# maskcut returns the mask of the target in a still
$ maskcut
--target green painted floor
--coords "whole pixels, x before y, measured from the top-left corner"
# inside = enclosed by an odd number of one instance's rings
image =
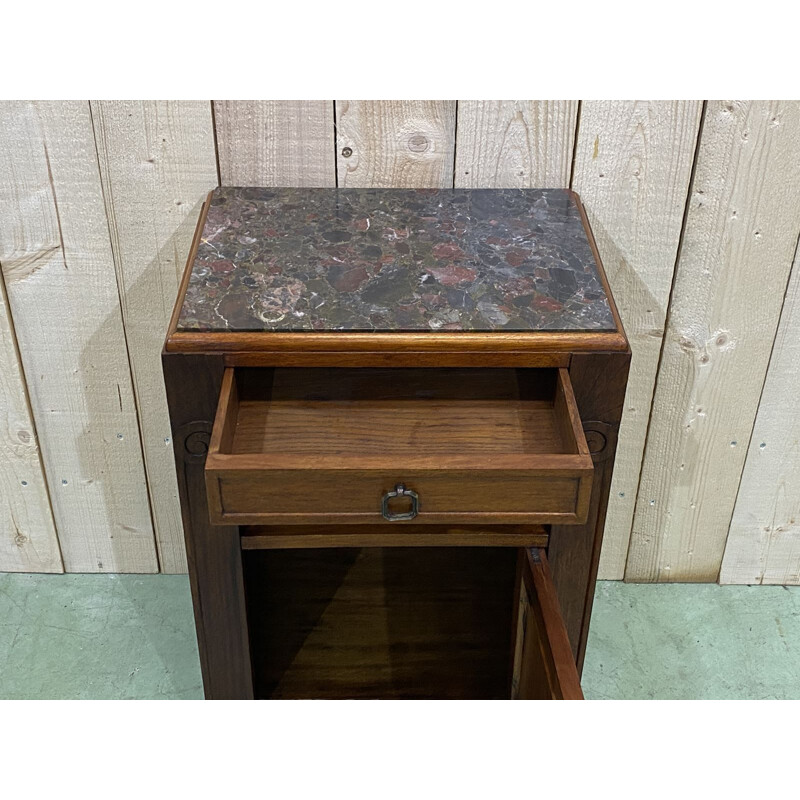
[[[188,582],[186,576],[0,574],[0,698],[165,698],[188,699],[202,696]],[[711,585],[631,585],[608,581],[598,585],[583,684],[587,698],[800,698],[800,587],[722,587]]]

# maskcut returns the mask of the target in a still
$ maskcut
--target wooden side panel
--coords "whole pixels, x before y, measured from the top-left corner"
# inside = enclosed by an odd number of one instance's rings
[[[3,279],[0,273],[0,572],[62,572],[63,568],[36,434],[29,407],[24,378],[17,349]]]
[[[712,581],[717,580],[739,483],[800,228],[800,102],[709,102],[705,118],[653,406],[625,579],[655,581]]]
[[[673,276],[701,114],[702,102],[663,102],[587,101],[582,104],[573,186],[583,200],[632,350],[631,369],[622,422],[599,577],[606,579],[621,579],[624,573],[641,464]]]
[[[140,416],[143,450],[161,570],[170,573],[186,571],[186,564],[170,429],[160,359],[161,349],[203,199],[218,182],[210,102],[102,102],[91,103],[99,161],[135,390]]]
[[[552,526],[548,557],[563,616],[578,666],[582,666],[587,640],[596,579],[616,450],[630,359],[630,353],[598,353],[574,355],[570,367],[570,378],[594,466],[592,488],[586,523],[579,525]]]
[[[800,262],[796,254],[792,275],[786,297],[743,473],[725,550],[720,577],[720,583],[760,584],[800,584],[800,414],[797,407],[800,394]]]
[[[453,182],[456,112],[456,101],[364,101],[336,100],[336,151],[338,163],[338,185],[342,187],[385,187],[406,188],[451,187]]]
[[[332,101],[293,101],[263,100],[259,101],[214,101],[214,106],[221,184],[225,186],[272,186],[327,187],[335,185],[334,123]]]
[[[65,569],[71,572],[155,572],[158,567],[142,459],[140,438],[89,106],[84,102],[4,103],[0,109],[0,258],[43,456]]]
[[[455,166],[455,186],[459,188],[552,188],[565,187],[569,184],[579,101],[493,101],[458,101],[458,117]]]
[[[176,354],[163,354],[163,364],[184,529],[204,689],[206,699],[252,699],[253,694],[239,530],[236,526],[215,527],[210,524],[204,481],[204,467],[224,366],[222,356],[196,356]]]

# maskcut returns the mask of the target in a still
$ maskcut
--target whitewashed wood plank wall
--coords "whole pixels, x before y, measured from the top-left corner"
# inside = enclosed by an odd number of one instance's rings
[[[202,199],[216,185],[459,187],[572,187],[582,195],[628,333],[633,359],[600,572],[602,578],[644,581],[718,581],[729,583],[800,583],[800,257],[800,102],[728,101],[321,101],[2,102],[0,108],[0,570],[42,572],[182,572],[185,562],[159,353]]]

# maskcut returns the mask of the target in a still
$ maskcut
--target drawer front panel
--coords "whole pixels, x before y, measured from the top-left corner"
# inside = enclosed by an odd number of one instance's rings
[[[587,517],[593,470],[567,370],[268,370],[227,368],[205,467],[210,516],[214,524],[271,525],[338,524],[581,524]],[[395,490],[401,496],[388,499]]]
[[[383,523],[390,525],[413,523],[449,523],[467,524],[471,522],[535,524],[578,521],[584,493],[588,499],[590,479],[585,476],[535,475],[525,471],[459,472],[426,471],[389,473],[345,470],[310,471],[233,470],[207,474],[208,490],[213,521],[219,524],[342,523]],[[419,498],[418,515],[412,520],[397,522],[385,520],[381,513],[383,496],[400,484],[416,492]]]

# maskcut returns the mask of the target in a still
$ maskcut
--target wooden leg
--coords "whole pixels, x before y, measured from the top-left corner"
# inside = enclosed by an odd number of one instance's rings
[[[548,556],[559,600],[578,668],[582,670],[593,600],[620,421],[622,413],[630,358],[630,353],[593,353],[573,356],[570,367],[570,376],[587,439],[593,457],[595,472],[589,514],[586,524],[579,526],[553,526]]]
[[[204,476],[205,459],[223,372],[223,356],[164,353],[162,358],[171,422],[189,570],[205,695],[207,699],[253,699],[253,691],[242,568],[242,559],[238,527],[212,526],[209,522]]]

